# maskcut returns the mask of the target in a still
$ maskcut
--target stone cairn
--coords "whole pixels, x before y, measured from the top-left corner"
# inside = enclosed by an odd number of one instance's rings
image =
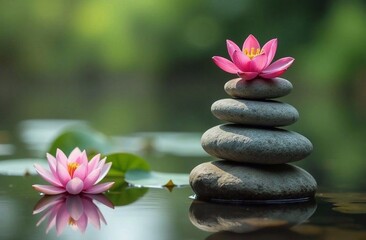
[[[233,98],[221,99],[212,104],[211,111],[215,117],[228,123],[216,126],[206,131],[201,138],[201,144],[204,150],[209,154],[220,159],[215,161],[202,163],[194,168],[190,174],[190,184],[198,199],[210,201],[249,202],[265,203],[278,202],[305,201],[314,197],[317,186],[316,182],[310,174],[301,168],[287,163],[302,160],[312,152],[313,147],[311,142],[303,136],[295,132],[282,129],[278,127],[291,125],[298,120],[299,115],[296,109],[291,105],[270,99],[281,97],[288,95],[292,89],[292,84],[283,78],[265,79],[256,79],[248,81],[239,78],[231,80],[225,84],[225,92]]]

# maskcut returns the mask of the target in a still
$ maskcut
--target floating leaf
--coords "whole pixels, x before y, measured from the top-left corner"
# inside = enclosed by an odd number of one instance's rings
[[[61,149],[65,154],[69,154],[75,147],[79,147],[82,150],[86,150],[90,155],[94,155],[97,153],[107,153],[110,148],[111,144],[110,140],[105,136],[101,133],[87,127],[83,127],[76,129],[69,129],[62,133],[52,142],[48,151],[51,154],[55,154],[57,148]]]
[[[179,187],[187,186],[189,183],[189,174],[173,173],[151,172],[144,171],[138,170],[131,170],[126,173],[125,177],[125,181],[129,183],[134,186],[139,187],[161,188],[163,187],[172,188],[176,186]]]
[[[128,153],[115,153],[106,156],[107,158],[107,162],[112,162],[112,166],[107,176],[108,177],[124,177],[126,172],[130,170],[140,170],[149,171],[150,169],[149,164],[142,158],[136,155]]]

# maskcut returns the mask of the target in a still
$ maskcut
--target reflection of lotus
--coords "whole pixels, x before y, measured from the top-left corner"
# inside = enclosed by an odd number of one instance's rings
[[[232,205],[226,204],[208,203],[195,200],[190,207],[190,220],[199,229],[209,232],[217,232],[226,231],[238,233],[245,233],[263,229],[270,229],[279,228],[284,229],[301,223],[307,220],[314,212],[316,208],[316,202],[312,201],[300,203],[282,204],[256,205]]]
[[[38,227],[43,221],[47,219],[47,226],[46,233],[48,233],[51,228],[55,226],[57,234],[61,234],[67,225],[70,225],[73,229],[85,232],[88,223],[92,223],[97,229],[100,229],[101,221],[105,224],[107,224],[100,210],[93,201],[93,199],[111,208],[114,208],[113,204],[103,195],[93,195],[83,194],[77,195],[61,194],[59,195],[45,196],[39,200],[34,209],[33,214],[38,214],[45,211],[45,212],[41,219],[37,222]]]

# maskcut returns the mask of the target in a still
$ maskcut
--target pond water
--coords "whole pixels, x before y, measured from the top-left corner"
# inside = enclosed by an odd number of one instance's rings
[[[193,192],[189,186],[171,189],[163,188],[136,188],[126,185],[121,185],[121,193],[116,195],[111,194],[91,196],[87,195],[76,196],[64,195],[53,197],[44,197],[32,189],[31,184],[44,182],[39,176],[33,175],[34,171],[30,165],[31,159],[15,160],[20,157],[41,158],[50,137],[52,126],[46,131],[37,131],[36,126],[32,125],[32,132],[23,131],[23,145],[16,146],[9,144],[2,144],[0,167],[0,211],[3,216],[0,221],[0,239],[160,239],[179,240],[200,239],[366,239],[366,195],[360,187],[356,189],[348,186],[330,186],[320,185],[315,200],[303,203],[268,205],[232,205],[200,202],[191,198]],[[150,164],[153,171],[188,173],[195,166],[202,162],[213,160],[200,149],[199,142],[200,133],[141,133],[128,136],[118,136],[114,139],[122,144],[126,151],[139,152]],[[9,159],[20,164],[5,168],[5,164]],[[310,171],[316,179],[322,179],[322,172]],[[27,134],[36,135],[38,138],[27,138]],[[13,151],[20,148],[24,150]],[[20,152],[26,152],[23,156]]]
[[[87,196],[64,196],[54,199],[43,198],[29,186],[42,180],[36,176],[8,176],[2,175],[0,179],[0,210],[3,215],[0,226],[0,239],[160,239],[297,239],[366,239],[366,194],[354,193],[319,193],[314,201],[306,203],[298,203],[282,205],[227,205],[199,202],[188,198],[193,193],[189,187],[173,189],[170,193],[167,189],[142,189],[143,194],[132,203],[121,206],[112,207],[107,198],[99,195],[95,198]],[[72,215],[85,214],[88,221],[81,224],[71,220]],[[81,205],[84,213],[78,213],[73,207]]]

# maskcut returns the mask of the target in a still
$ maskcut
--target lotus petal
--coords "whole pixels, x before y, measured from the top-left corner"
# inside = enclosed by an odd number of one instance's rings
[[[32,186],[34,189],[47,195],[53,195],[63,193],[67,191],[63,188],[53,186],[49,185],[39,185],[35,184],[37,185],[32,185]]]
[[[249,52],[252,48],[256,49],[260,49],[260,45],[257,39],[251,34],[246,38],[246,39],[243,44],[242,50],[247,49]]]
[[[88,189],[84,191],[84,193],[93,194],[98,194],[106,191],[110,188],[111,188],[114,183],[115,182],[106,182],[108,183],[103,183],[95,185]]]
[[[238,67],[232,62],[225,58],[217,56],[215,56],[212,58],[215,64],[224,71],[228,72],[233,74],[238,72],[239,71],[240,71]]]
[[[66,189],[68,193],[73,194],[78,194],[83,190],[84,184],[82,180],[78,178],[72,178],[66,185]]]

